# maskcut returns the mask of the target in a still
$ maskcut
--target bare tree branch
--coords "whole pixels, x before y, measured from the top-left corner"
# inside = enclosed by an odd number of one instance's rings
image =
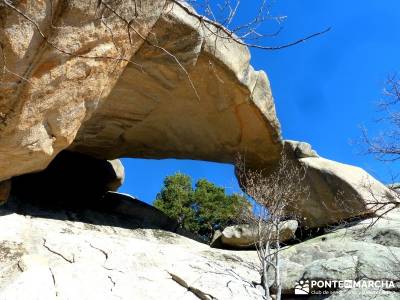
[[[331,30],[331,27],[304,37],[289,43],[284,44],[279,46],[264,46],[262,45],[249,43],[242,40],[243,39],[247,39],[250,34],[254,32],[258,39],[264,35],[258,34],[255,30],[256,23],[258,24],[265,20],[259,16],[252,22],[250,24],[244,25],[233,30],[227,29],[224,25],[225,22],[219,22],[215,20],[211,20],[205,17],[200,15],[195,12],[185,4],[185,2],[178,0],[168,0],[177,5],[184,10],[187,14],[192,16],[198,19],[212,34],[221,39],[231,40],[239,44],[250,48],[254,48],[264,50],[281,50],[304,42],[308,40],[326,33]],[[240,36],[237,35],[237,32],[241,30],[243,27],[250,28],[246,33]],[[230,16],[228,19],[232,20],[233,16]],[[265,1],[263,1],[262,7],[264,6]],[[264,8],[260,8],[261,12]],[[221,31],[224,34],[220,34]],[[228,24],[232,23],[230,21]]]
[[[362,127],[362,142],[366,147],[366,154],[372,154],[379,160],[389,162],[393,162],[400,159],[400,81],[399,76],[395,74],[388,77],[384,91],[384,97],[378,104],[379,111],[384,115],[376,121],[386,127],[381,133],[374,137],[370,137],[367,129]]]
[[[301,197],[307,198],[309,193],[308,188],[303,181],[305,178],[306,170],[288,159],[283,152],[281,158],[275,170],[266,176],[264,170],[251,170],[247,169],[244,159],[239,156],[236,162],[237,173],[240,181],[245,191],[251,198],[254,204],[254,211],[247,213],[244,217],[245,222],[252,227],[257,238],[255,245],[260,263],[261,275],[261,284],[265,291],[265,298],[270,300],[270,287],[275,291],[276,299],[281,300],[282,288],[281,278],[280,245],[281,240],[280,233],[285,221],[288,217],[288,211],[296,211],[293,208]],[[296,217],[291,215],[292,220]]]

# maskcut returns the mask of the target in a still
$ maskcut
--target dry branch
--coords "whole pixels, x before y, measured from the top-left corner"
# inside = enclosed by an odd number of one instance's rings
[[[265,295],[266,299],[270,299],[270,288],[275,290],[277,300],[281,300],[282,289],[280,264],[280,232],[283,222],[288,218],[287,211],[295,211],[296,204],[301,197],[308,197],[309,192],[307,187],[303,182],[306,172],[304,168],[300,167],[290,160],[282,153],[281,158],[275,170],[266,175],[264,170],[251,170],[247,169],[244,159],[240,157],[237,159],[236,166],[239,179],[244,189],[254,202],[254,212],[247,213],[244,217],[246,223],[253,227],[256,233],[257,240],[255,244],[260,263],[261,277],[261,284],[265,291]],[[293,220],[297,216],[291,215]]]

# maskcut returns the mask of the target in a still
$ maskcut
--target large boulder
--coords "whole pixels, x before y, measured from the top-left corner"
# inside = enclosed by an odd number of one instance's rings
[[[121,160],[117,159],[113,159],[115,160],[108,160],[107,163],[108,163],[110,167],[108,169],[110,172],[111,177],[109,181],[106,185],[108,191],[116,191],[123,185],[125,178],[125,170]]]
[[[218,236],[214,236],[211,246],[222,248],[235,249],[255,249],[255,245],[259,240],[259,235],[256,226],[245,224],[238,225],[230,226],[226,227],[223,231],[218,234]],[[279,242],[285,242],[293,238],[294,238],[296,230],[297,230],[298,222],[294,220],[290,220],[286,221],[282,221],[279,225]],[[276,240],[276,230],[271,227],[271,240]]]
[[[98,159],[78,153],[63,151],[54,159],[46,169],[40,172],[17,176],[12,179],[12,194],[27,201],[34,202],[39,202],[43,204],[66,205],[76,205],[83,206],[90,203],[99,203],[101,199],[107,191],[116,191],[123,182],[124,174],[124,168],[119,160],[111,161]]]
[[[319,156],[309,143],[290,140],[285,140],[284,143],[284,149],[285,153],[289,158],[296,159],[311,157],[319,157]]]
[[[273,100],[268,79],[263,71],[254,71],[250,64],[250,54],[247,48],[231,40],[218,38],[206,27],[201,25],[198,18],[190,15],[179,6],[171,5],[152,28],[151,35],[158,44],[169,52],[164,51],[149,44],[144,44],[131,58],[142,67],[131,64],[127,66],[109,96],[80,130],[70,149],[104,158],[116,157],[173,158],[186,158],[231,163],[239,151],[246,154],[247,163],[254,165],[265,165],[279,158],[281,146],[279,123],[276,117]],[[175,58],[182,64],[177,64]]]
[[[400,255],[400,213],[396,212],[379,219],[374,218],[365,220],[359,223],[354,223],[345,228],[333,228],[325,234],[315,238],[287,248],[281,251],[282,273],[282,281],[285,299],[293,299],[289,296],[294,294],[294,289],[298,282],[308,280],[312,288],[308,299],[400,299],[400,271],[399,267]],[[359,282],[361,287],[350,289],[343,286],[330,289],[316,286],[312,281],[346,281],[350,284]],[[387,285],[375,287],[367,286],[372,281],[388,281]]]
[[[306,172],[304,182],[309,188],[309,194],[299,199],[295,205],[289,207],[290,213],[298,216],[300,224],[304,227],[312,228],[317,227],[322,227],[339,223],[350,219],[354,217],[367,217],[371,215],[384,213],[390,206],[382,207],[379,203],[385,203],[393,200],[396,196],[384,185],[361,168],[333,161],[320,157],[310,148],[308,144],[290,141],[285,141],[285,151],[289,159],[293,159],[297,164],[305,168]]]
[[[5,66],[0,86],[0,181],[22,174],[44,169],[59,152],[67,148],[104,159],[112,159],[124,156],[148,158],[178,158],[199,159],[232,163],[237,152],[246,152],[248,162],[254,165],[267,165],[279,158],[281,147],[280,130],[266,73],[251,68],[249,50],[227,37],[216,37],[224,33],[211,34],[216,28],[212,25],[205,26],[195,14],[189,14],[184,8],[165,1],[141,0],[139,6],[135,0],[121,1],[45,1],[27,0],[0,3],[0,39]]]
[[[0,300],[64,299],[99,300],[120,299],[154,300],[163,299],[177,299],[188,300],[205,299],[236,300],[249,299],[262,299],[262,293],[253,282],[259,281],[258,271],[253,265],[258,262],[256,252],[241,251],[237,253],[216,249],[168,231],[149,228],[133,217],[127,217],[109,213],[101,213],[90,210],[71,211],[61,209],[57,211],[28,206],[22,201],[18,206],[17,211],[22,210],[24,214],[19,214],[10,206],[0,207]]]
[[[2,74],[0,89],[0,180],[21,174],[44,169],[55,156],[74,141],[77,131],[109,94],[134,53],[141,47],[145,40],[139,36],[146,37],[165,9],[165,1],[143,0],[138,8],[135,0],[109,2],[108,9],[94,1],[43,1],[29,0],[27,1],[2,1],[0,8],[1,21],[0,32]],[[130,23],[133,29],[128,30],[126,20],[136,20]]]

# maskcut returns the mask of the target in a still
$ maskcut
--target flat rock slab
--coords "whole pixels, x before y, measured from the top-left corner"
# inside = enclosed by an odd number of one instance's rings
[[[310,299],[399,299],[400,277],[399,263],[400,259],[400,212],[395,212],[381,219],[367,219],[346,228],[331,228],[331,232],[298,244],[288,247],[281,252],[282,264],[282,280],[284,292],[288,297],[294,293],[294,287],[299,280],[353,280],[357,282],[372,280],[393,281],[394,287],[386,289],[362,288],[354,289],[339,289],[333,293],[329,293],[325,298],[316,296]]]
[[[88,299],[158,299],[261,299],[261,292],[250,282],[259,280],[258,272],[250,266],[258,261],[255,252],[243,252],[237,253],[210,248],[206,245],[167,231],[128,226],[117,216],[85,211],[75,214],[67,211],[25,210],[25,216],[3,208],[0,212],[0,298],[6,300],[25,299]]]

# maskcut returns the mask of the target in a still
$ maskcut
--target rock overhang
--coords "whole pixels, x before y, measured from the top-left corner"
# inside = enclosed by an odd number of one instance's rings
[[[174,6],[168,12],[160,17],[154,26],[151,33],[152,39],[157,40],[158,47],[144,43],[131,59],[135,63],[127,66],[108,97],[88,121],[83,125],[70,149],[91,154],[102,158],[111,157],[172,158],[193,159],[232,163],[238,153],[245,153],[249,163],[255,166],[266,165],[279,159],[281,149],[280,126],[276,116],[274,104],[267,75],[262,71],[254,71],[250,64],[250,54],[247,48],[232,40],[219,38],[201,24],[199,19],[186,13],[181,7]]]
[[[0,180],[45,168],[60,151],[67,149],[108,159],[124,156],[150,158],[183,158],[232,163],[237,153],[245,153],[250,163],[255,166],[267,165],[278,159],[282,147],[278,122],[267,76],[263,71],[254,71],[250,64],[250,54],[247,48],[226,37],[217,37],[209,27],[205,28],[197,18],[176,5],[143,1],[137,24],[130,37],[124,20],[108,11],[105,24],[95,19],[97,8],[81,1],[71,1],[66,5],[56,2],[53,9],[58,12],[56,19],[45,3],[16,3],[18,9],[27,13],[48,37],[44,40],[33,23],[7,7],[1,7],[4,13],[0,35],[9,72],[2,79],[1,112],[5,117],[0,133]],[[134,2],[128,1],[116,8],[122,17],[135,19]],[[64,49],[76,55],[69,55],[57,49]],[[115,59],[122,53],[123,59]],[[21,73],[22,79],[14,75]],[[16,26],[15,19],[21,24]]]
[[[238,153],[245,156],[247,167],[268,170],[280,159],[284,143],[280,134],[280,127],[267,75],[262,71],[255,71],[250,64],[250,50],[210,24],[205,25],[192,11],[165,1],[142,0],[138,11],[133,0],[128,0],[120,3],[96,6],[92,1],[53,1],[53,7],[47,2],[29,0],[0,5],[0,41],[3,71],[0,84],[0,182],[15,176],[45,169],[58,153],[65,149],[105,159],[112,159],[120,157],[193,159],[233,163]],[[300,201],[302,217],[307,216],[306,226],[314,227],[369,213],[367,198],[353,179],[368,176],[356,168],[325,161],[312,151],[311,146],[291,141],[292,159],[308,167],[310,175],[307,180],[312,189],[311,204]],[[337,208],[336,192],[344,189],[349,192],[345,203],[355,206],[355,215]],[[387,198],[388,190],[377,182],[374,189]],[[9,181],[2,184],[3,198],[9,194]],[[11,9],[14,4],[25,16]],[[332,192],[333,182],[339,187]]]

